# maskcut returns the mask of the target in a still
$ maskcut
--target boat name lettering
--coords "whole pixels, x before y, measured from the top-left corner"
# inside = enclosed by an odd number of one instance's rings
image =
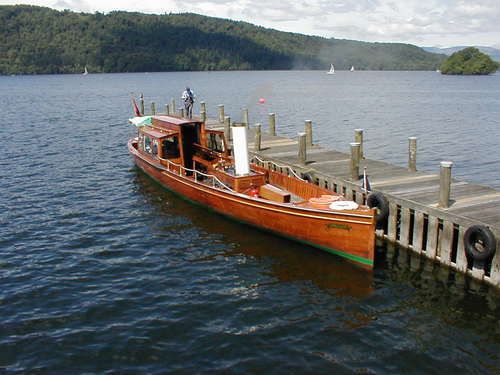
[[[341,229],[349,231],[353,228],[349,225],[345,224],[336,224],[330,223],[332,224],[328,224],[325,226],[329,229],[333,228],[336,229]]]

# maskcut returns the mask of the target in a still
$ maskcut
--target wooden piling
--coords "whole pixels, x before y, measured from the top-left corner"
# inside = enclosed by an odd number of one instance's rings
[[[165,114],[168,115],[170,114],[169,104],[165,104],[164,109],[165,107]]]
[[[184,118],[185,116],[185,109],[181,107],[180,106],[179,110],[181,118]]]
[[[200,114],[200,118],[202,122],[206,122],[206,113],[205,111],[201,111]]]
[[[175,100],[176,99],[172,98],[170,104],[170,115],[176,115],[176,107]]]
[[[155,102],[151,102],[151,114],[154,115],[156,114],[156,109]]]
[[[299,162],[303,165],[307,164],[306,163],[307,157],[306,152],[307,142],[306,137],[306,133],[302,132],[298,133],[298,146],[299,144],[298,156]]]
[[[350,162],[351,178],[354,182],[355,181],[359,180],[359,173],[360,143],[356,142],[352,142],[351,144],[350,142],[351,156],[351,164]]]
[[[276,136],[276,124],[275,113],[269,113],[269,134],[273,136]]]
[[[415,137],[409,137],[408,139],[409,143],[408,150],[408,170],[414,172],[416,172],[417,168],[416,167],[417,145],[417,138]]]
[[[225,138],[228,140],[232,140],[230,128],[231,126],[231,121],[230,116],[224,116],[224,121],[223,119],[224,127],[224,132]]]
[[[306,142],[308,147],[309,147],[313,145],[312,134],[312,121],[310,120],[305,120],[305,126]]]
[[[223,104],[219,104],[218,107],[218,117],[219,123],[224,123],[225,119],[224,109],[224,105]]]
[[[142,115],[146,114],[143,112],[145,112],[144,97],[142,93],[140,95],[140,111]]]
[[[242,122],[248,129],[249,125],[249,117],[248,108],[243,108],[242,113]]]
[[[359,157],[360,159],[364,159],[363,142],[363,129],[355,129],[354,143],[355,142],[360,144],[359,149]]]
[[[205,112],[205,114],[207,113],[206,108],[206,103],[204,101],[200,101],[200,115],[201,117],[201,113],[204,112]]]
[[[440,177],[439,200],[439,207],[444,208],[448,208],[449,204],[451,188],[451,170],[453,163],[450,161],[442,161],[440,165]]]
[[[260,151],[261,149],[261,124],[259,123],[257,123],[255,127],[255,133],[254,150],[256,151]]]

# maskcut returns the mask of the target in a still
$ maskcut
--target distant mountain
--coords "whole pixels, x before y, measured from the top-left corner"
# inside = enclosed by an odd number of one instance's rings
[[[444,48],[434,47],[422,47],[425,51],[433,53],[439,53],[443,54],[450,55],[460,50],[467,48],[469,46],[457,46],[453,47]],[[500,62],[500,49],[498,48],[483,46],[472,46],[478,49],[482,52],[490,56],[494,61]]]
[[[369,43],[349,40],[329,39],[273,30],[243,22],[239,22],[187,13],[157,15],[125,12],[95,13],[77,13],[66,10],[61,12],[49,8],[23,5],[10,6],[0,6],[0,74],[82,73],[87,66],[89,72],[191,71],[196,70],[225,70],[328,69],[332,62],[338,70],[349,69],[352,65],[357,70],[435,70],[446,56],[427,52],[417,46],[398,43]]]

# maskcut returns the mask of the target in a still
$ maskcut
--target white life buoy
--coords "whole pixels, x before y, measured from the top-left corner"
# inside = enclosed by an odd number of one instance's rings
[[[359,206],[356,202],[352,201],[335,201],[330,204],[329,208],[333,210],[354,210],[358,208]]]

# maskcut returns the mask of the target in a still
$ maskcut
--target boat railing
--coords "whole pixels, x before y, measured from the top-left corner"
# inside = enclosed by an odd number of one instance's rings
[[[295,172],[290,166],[284,165],[280,165],[272,161],[266,161],[262,159],[255,155],[251,155],[251,160],[253,161],[254,159],[259,161],[260,163],[269,165],[270,168],[270,166],[274,166],[275,170],[278,168],[288,170],[292,175],[300,180],[305,181],[306,181]]]
[[[187,168],[179,164],[173,162],[168,159],[163,158],[159,157],[157,158],[162,161],[167,163],[167,171],[172,172],[176,172],[181,176],[187,172],[193,173],[195,182],[199,182],[199,177],[202,176],[208,178],[212,180],[212,187],[216,188],[217,187],[221,187],[229,191],[233,192],[235,191],[221,181],[217,176],[209,174],[204,173],[194,169]],[[171,170],[171,166],[176,167]]]

